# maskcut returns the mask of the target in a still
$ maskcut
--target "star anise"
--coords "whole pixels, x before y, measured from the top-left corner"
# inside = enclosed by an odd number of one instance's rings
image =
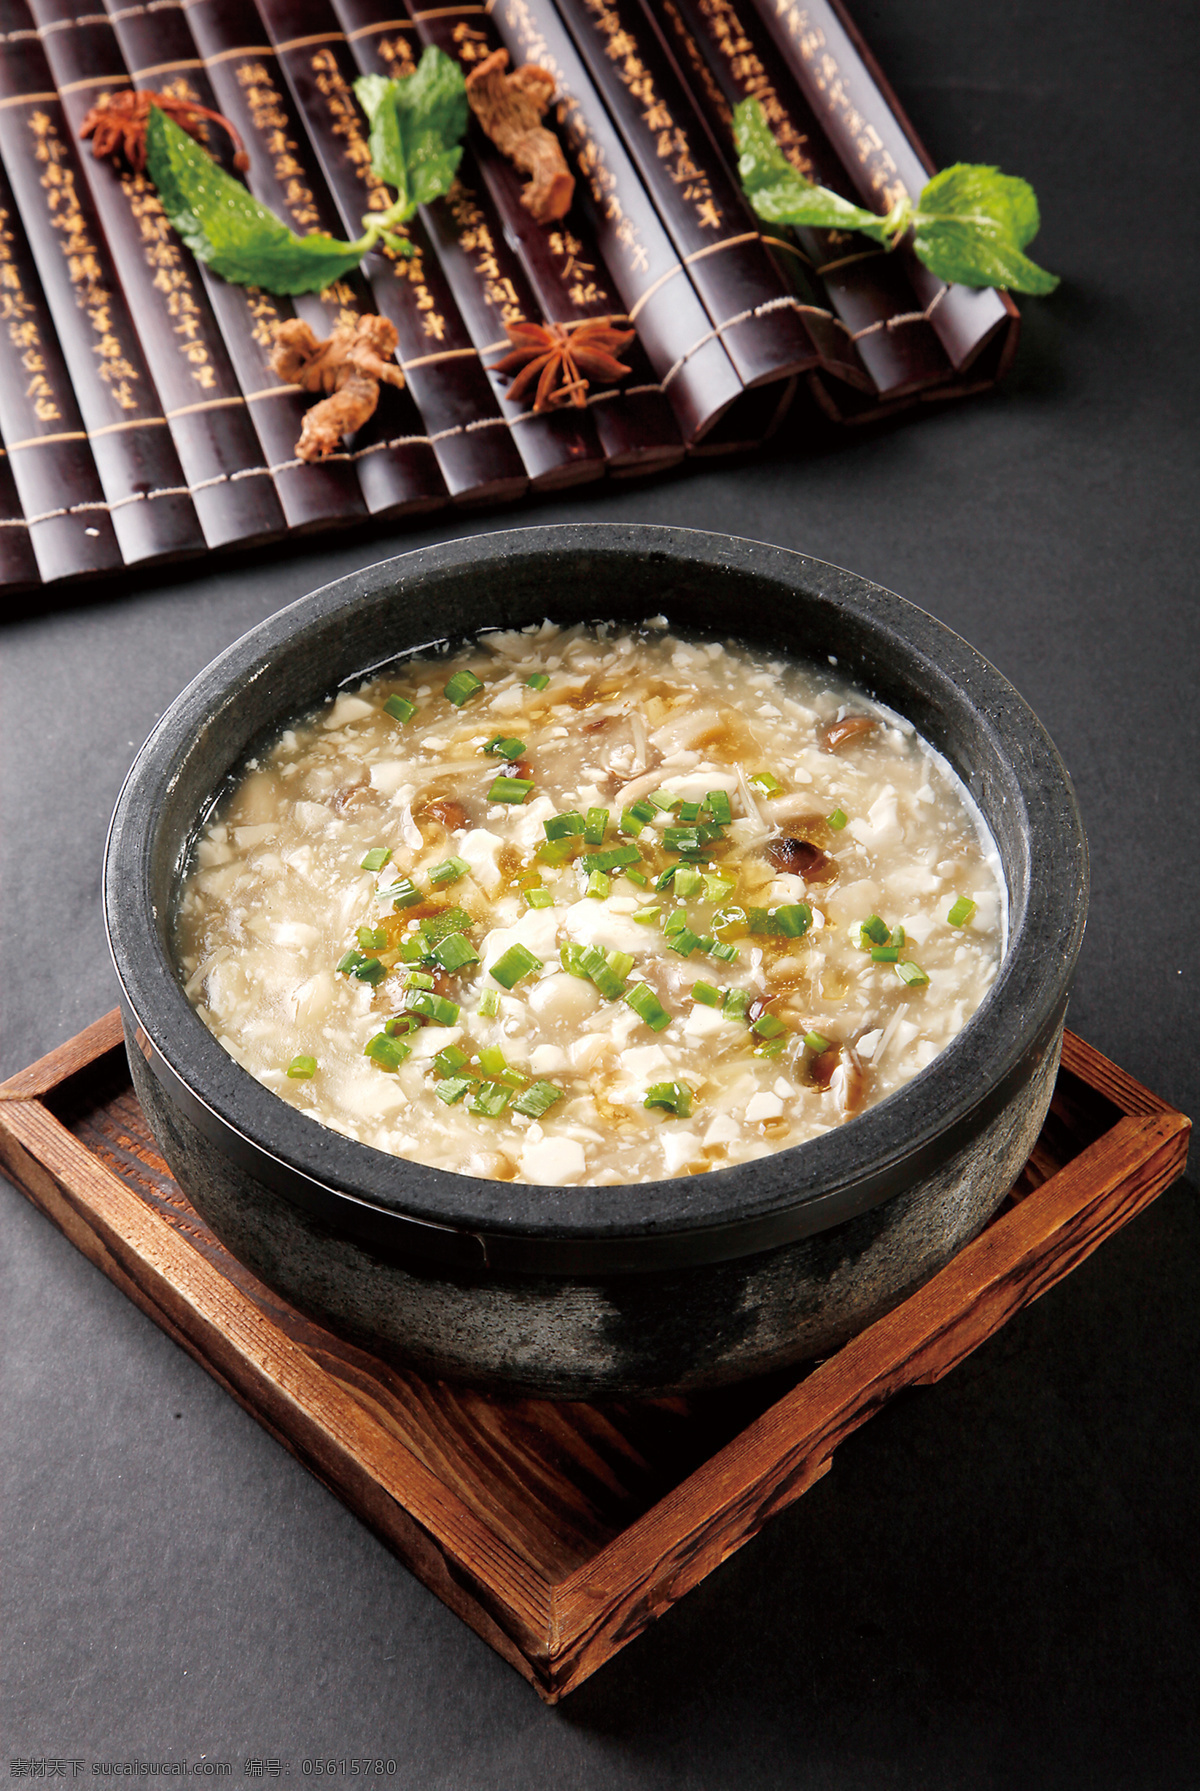
[[[219,125],[229,134],[235,148],[234,167],[246,171],[250,164],[241,138],[233,124],[222,115],[185,98],[152,90],[124,90],[104,96],[86,115],[80,127],[80,138],[93,137],[93,156],[101,159],[120,150],[135,173],[144,171],[146,164],[146,135],[151,108],[157,107],[197,141],[204,143],[202,120],[207,119]]]
[[[514,377],[506,395],[519,403],[536,384],[533,411],[541,412],[569,405],[584,406],[590,381],[613,383],[627,376],[630,370],[616,357],[634,340],[636,331],[616,329],[606,319],[595,319],[570,328],[557,323],[541,324],[524,321],[505,325],[513,349],[500,361],[493,364],[493,370]]]

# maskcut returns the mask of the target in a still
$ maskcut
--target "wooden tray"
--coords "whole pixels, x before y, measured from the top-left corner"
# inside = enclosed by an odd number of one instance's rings
[[[381,1537],[418,1576],[553,1703],[570,1691],[826,1472],[836,1445],[902,1387],[935,1382],[1019,1310],[1058,1281],[1183,1172],[1191,1122],[1068,1032],[1051,1112],[1033,1154],[997,1218],[945,1270],[828,1360],[715,1396],[600,1405],[501,1400],[392,1369],[306,1320],[235,1263],[191,1209],[160,1158],[132,1089],[115,1011],[0,1087],[0,1162],[26,1194],[102,1270]]]

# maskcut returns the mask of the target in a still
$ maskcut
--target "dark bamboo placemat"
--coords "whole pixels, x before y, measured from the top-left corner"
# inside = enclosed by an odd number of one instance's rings
[[[1069,1032],[1051,1109],[1035,1149],[1000,1213],[976,1240],[910,1298],[823,1363],[704,1397],[609,1404],[507,1401],[391,1368],[321,1329],[272,1294],[229,1256],[188,1204],[161,1160],[131,1088],[116,1012],[0,1087],[0,1163],[31,1200],[102,1270],[387,1543],[412,1571],[553,1703],[573,1689],[827,1471],[836,1446],[902,1387],[934,1383],[1026,1305],[1057,1283],[1183,1172],[1191,1123]]]
[[[0,592],[378,518],[398,520],[452,505],[505,504],[603,477],[651,476],[689,457],[758,448],[786,418],[855,424],[992,385],[1016,351],[1017,310],[1005,295],[943,286],[912,258],[835,232],[760,232],[737,187],[730,107],[755,93],[808,172],[869,204],[922,183],[932,163],[837,0],[496,0],[423,8],[417,0],[99,0],[0,0]],[[553,68],[560,98],[553,114],[578,180],[574,207],[557,227],[534,225],[521,203],[522,179],[472,124],[456,189],[412,220],[413,260],[376,253],[327,293],[288,300],[226,283],[196,262],[170,228],[151,182],[121,161],[97,160],[79,130],[94,104],[151,87],[227,113],[246,137],[249,187],[296,230],[355,236],[376,193],[353,83],[359,72],[407,73],[431,42],[470,68],[497,48]],[[306,400],[269,370],[274,328],[296,316],[324,335],[340,318],[378,310],[396,325],[406,390],[386,389],[375,418],[319,466],[294,451]],[[493,370],[512,321],[577,325],[603,316],[635,327],[627,380],[588,392],[586,404],[535,415]],[[223,132],[212,130],[208,147],[231,164]]]

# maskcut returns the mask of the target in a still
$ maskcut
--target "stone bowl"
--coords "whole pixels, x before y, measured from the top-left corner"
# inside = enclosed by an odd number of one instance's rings
[[[292,604],[229,647],[171,705],[138,755],[116,806],[105,859],[105,907],[137,1093],[168,1164],[190,1201],[239,1260],[296,1306],[390,1361],[516,1393],[565,1398],[646,1395],[716,1386],[830,1352],[925,1281],[985,1224],[1020,1170],[1042,1125],[1056,1074],[1067,996],[1083,933],[1087,901],[1087,847],[1069,778],[1047,734],[1015,690],[959,637],[918,608],[860,577],[809,557],[730,537],[652,526],[570,525],[497,533],[419,550],[356,572]],[[995,836],[1007,885],[1010,935],[998,979],[962,1033],[906,1086],[844,1127],[762,1159],[695,1176],[600,1188],[544,1188],[476,1179],[386,1155],[312,1122],[246,1074],[211,1036],[183,994],[168,947],[173,903],[194,835],[220,789],[256,748],[344,685],[405,655],[495,627],[586,620],[638,622],[659,611],[676,625],[820,662],[835,655],[840,673],[908,718],[961,776]]]

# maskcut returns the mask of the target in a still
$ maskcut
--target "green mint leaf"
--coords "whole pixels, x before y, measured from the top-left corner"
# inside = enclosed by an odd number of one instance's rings
[[[985,165],[956,164],[935,175],[923,189],[913,219],[914,247],[921,261],[940,279],[973,287],[1002,287],[1026,293],[1045,294],[1054,290],[1060,281],[1021,253],[1038,231],[1040,220],[1036,196],[1027,182]]]
[[[360,263],[363,247],[320,235],[299,238],[271,212],[258,203],[242,184],[228,175],[198,143],[156,107],[150,110],[147,132],[147,167],[170,222],[194,255],[227,280],[283,295],[322,290]]]
[[[413,74],[393,79],[369,74],[355,81],[355,91],[370,124],[369,147],[374,171],[397,191],[397,203],[390,215],[391,223],[400,223],[412,216],[419,205],[428,203],[450,190],[459,164],[468,117],[464,74],[458,62],[430,44],[425,49]]]
[[[758,100],[748,99],[739,103],[733,113],[735,144],[739,154],[738,170],[743,189],[757,215],[768,223],[860,231],[886,244],[894,233],[895,223],[857,206],[831,191],[809,182],[792,167],[778,147]]]

